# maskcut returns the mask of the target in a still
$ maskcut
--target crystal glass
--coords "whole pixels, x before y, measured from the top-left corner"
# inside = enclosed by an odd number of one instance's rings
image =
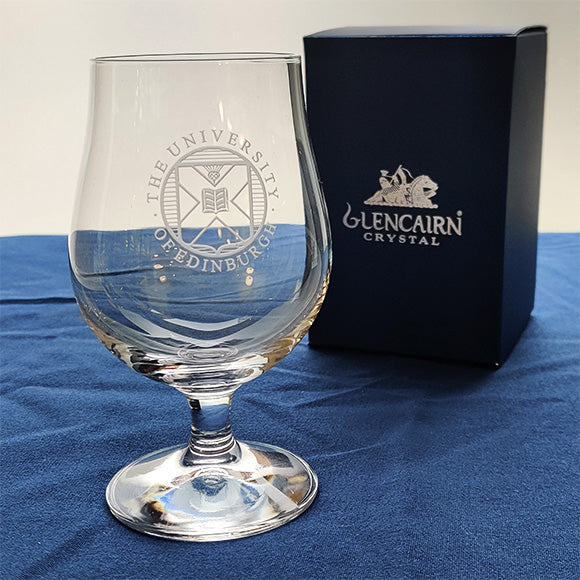
[[[87,149],[69,242],[72,282],[79,307],[90,328],[113,354],[142,375],[180,390],[188,400],[192,418],[190,443],[149,453],[120,470],[108,485],[106,496],[111,511],[121,522],[139,531],[158,536],[193,541],[223,540],[263,532],[293,519],[311,504],[317,492],[317,476],[302,458],[272,445],[235,441],[228,416],[232,395],[241,384],[256,378],[284,358],[304,336],[320,308],[328,283],[330,252],[328,221],[306,128],[299,56],[260,54],[191,54],[108,57],[92,60],[92,100]]]

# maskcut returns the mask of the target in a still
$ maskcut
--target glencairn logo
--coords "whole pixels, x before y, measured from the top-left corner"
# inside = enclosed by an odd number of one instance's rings
[[[410,213],[367,211],[354,212],[349,202],[342,220],[344,226],[350,230],[362,229],[364,240],[370,242],[383,242],[401,244],[435,246],[440,246],[441,236],[462,236],[463,211],[457,210],[454,216],[435,215],[431,212],[424,214],[417,212]],[[400,164],[392,175],[386,170],[380,170],[379,184],[381,189],[363,201],[365,205],[415,209],[424,209],[433,210],[439,208],[438,204],[433,203],[432,198],[437,194],[438,184],[428,175],[413,177],[410,171]]]
[[[438,186],[428,175],[421,175],[415,178],[411,174],[408,170],[401,165],[398,168],[391,176],[387,170],[381,170],[380,174],[379,183],[381,187],[375,194],[364,202],[366,205],[378,205],[404,207],[427,208],[435,209],[439,206],[432,203],[431,199],[436,193]]]
[[[247,266],[264,252],[269,245],[277,226],[267,223],[269,199],[279,197],[275,177],[261,151],[254,150],[250,141],[240,137],[237,133],[214,130],[191,133],[172,143],[166,150],[175,159],[172,164],[158,160],[149,179],[148,202],[158,202],[165,227],[155,230],[155,236],[166,253],[172,254],[175,261],[205,272],[224,272]]]

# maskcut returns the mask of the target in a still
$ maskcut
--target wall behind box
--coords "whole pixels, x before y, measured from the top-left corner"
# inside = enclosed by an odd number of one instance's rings
[[[0,233],[4,235],[44,233],[61,234],[68,230],[85,137],[89,76],[88,59],[97,55],[154,52],[258,50],[302,52],[302,37],[319,30],[348,25],[489,24],[545,23],[550,29],[540,212],[540,231],[580,231],[580,198],[578,194],[580,146],[579,102],[580,96],[580,4],[575,0],[474,0],[470,1],[400,0],[200,0],[124,0],[120,2],[100,0],[0,0],[0,209]]]

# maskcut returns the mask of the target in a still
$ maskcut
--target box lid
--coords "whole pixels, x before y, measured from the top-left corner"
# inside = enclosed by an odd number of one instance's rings
[[[439,36],[446,37],[461,36],[489,37],[493,36],[512,37],[535,32],[546,32],[546,27],[542,25],[524,26],[477,26],[468,25],[464,26],[360,26],[336,28],[322,31],[307,36],[304,38],[342,38],[420,36]]]

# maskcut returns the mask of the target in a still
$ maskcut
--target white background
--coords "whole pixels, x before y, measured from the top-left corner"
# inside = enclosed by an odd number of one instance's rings
[[[549,47],[540,212],[540,231],[580,231],[580,0],[480,0],[468,1],[404,0],[0,0],[0,235],[33,234],[65,234],[68,230],[84,144],[88,102],[89,58],[100,55],[163,52],[248,51],[302,52],[302,36],[321,30],[345,25],[469,24],[548,25]]]

